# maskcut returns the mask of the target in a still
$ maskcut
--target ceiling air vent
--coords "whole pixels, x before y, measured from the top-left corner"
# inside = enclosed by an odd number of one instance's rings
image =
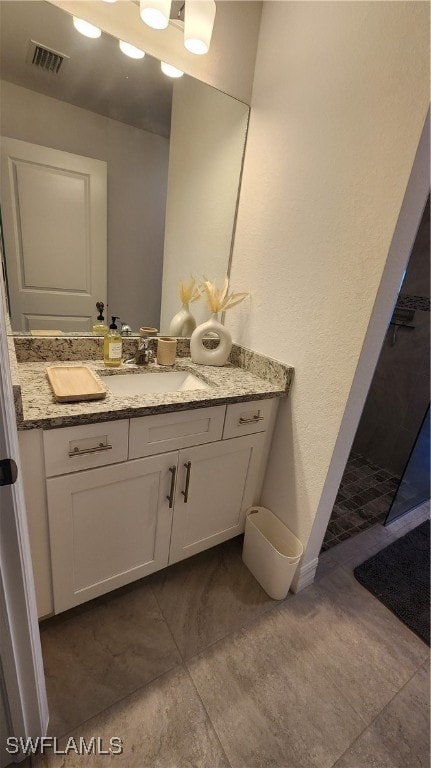
[[[35,41],[31,40],[29,44],[29,48],[27,58],[27,62],[45,71],[55,74],[59,74],[61,68],[69,58],[67,55],[49,48]]]

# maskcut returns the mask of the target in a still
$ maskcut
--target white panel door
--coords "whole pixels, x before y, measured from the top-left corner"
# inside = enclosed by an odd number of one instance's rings
[[[172,516],[168,498],[172,480],[171,467],[177,466],[177,452],[81,472],[47,480],[48,509],[55,613],[59,612],[140,578],[167,565]]]
[[[107,166],[105,162],[12,139],[1,137],[1,202],[12,324],[14,330],[56,329],[64,331],[90,331],[95,313],[95,302],[101,300],[106,304],[107,290]]]
[[[262,433],[245,437],[221,441],[180,451],[179,457],[177,485],[169,560],[170,564],[176,562],[228,539],[244,531],[245,512],[255,501],[254,495],[259,476],[259,470],[265,437]]]
[[[14,735],[33,738],[46,734],[48,719],[48,710],[34,587],[19,450],[7,345],[3,277],[0,269],[0,460],[12,459],[17,465],[16,481],[9,485],[3,466],[0,476],[0,740],[0,767],[9,765],[14,758],[6,753],[4,737]]]

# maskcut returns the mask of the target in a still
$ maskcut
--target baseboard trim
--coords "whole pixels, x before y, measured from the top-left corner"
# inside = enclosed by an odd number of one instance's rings
[[[310,562],[299,566],[292,581],[291,590],[292,592],[297,593],[314,582],[315,574],[318,563],[318,558],[315,558]]]

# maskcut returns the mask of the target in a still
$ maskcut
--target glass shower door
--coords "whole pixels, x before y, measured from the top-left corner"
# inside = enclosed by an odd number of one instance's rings
[[[430,409],[429,406],[423,421],[408,461],[403,473],[401,480],[385,521],[386,525],[430,498]]]

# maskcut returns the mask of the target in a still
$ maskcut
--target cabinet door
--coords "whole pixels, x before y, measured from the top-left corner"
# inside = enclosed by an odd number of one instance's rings
[[[262,433],[245,437],[221,441],[180,451],[176,497],[169,560],[170,564],[176,562],[228,539],[242,532],[244,528],[245,510],[255,502],[254,494],[258,476],[265,437]]]
[[[178,456],[175,452],[163,455],[77,473],[47,480],[47,489],[55,613],[59,612],[142,577],[167,565],[172,518],[172,511],[168,500],[173,476],[170,467],[176,466]]]

